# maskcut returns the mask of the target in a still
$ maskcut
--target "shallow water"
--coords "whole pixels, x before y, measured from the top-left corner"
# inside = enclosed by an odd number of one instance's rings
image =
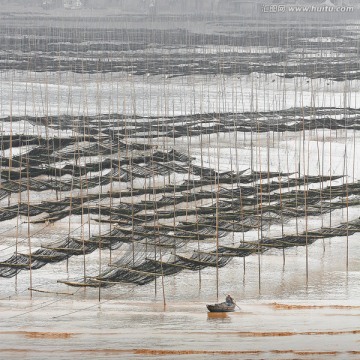
[[[1,354],[9,359],[18,358],[20,353],[28,359],[47,359],[55,353],[58,359],[73,357],[78,355],[85,359],[98,358],[117,358],[121,356],[133,359],[140,359],[145,356],[156,358],[161,355],[171,358],[203,358],[207,355],[212,355],[219,359],[234,359],[243,356],[254,359],[278,359],[299,358],[326,359],[330,356],[339,359],[357,359],[360,353],[359,339],[360,329],[358,328],[360,308],[349,303],[338,305],[322,303],[308,303],[295,306],[291,303],[240,302],[241,310],[227,314],[215,314],[207,313],[203,303],[171,303],[164,309],[162,305],[136,302],[125,304],[115,301],[97,306],[90,311],[80,311],[70,316],[63,313],[79,308],[73,303],[67,301],[51,307],[51,311],[34,312],[30,315],[4,319],[9,326],[1,326]],[[4,310],[9,314],[17,314],[6,306]],[[94,303],[81,303],[85,307]]]
[[[217,294],[216,271],[210,267],[200,272],[185,271],[178,275],[142,287],[119,284],[109,289],[85,289],[71,288],[57,282],[81,277],[86,264],[87,276],[98,275],[101,259],[103,268],[111,261],[109,251],[95,251],[84,258],[74,255],[67,263],[49,264],[34,272],[21,271],[15,279],[0,278],[0,359],[66,359],[78,356],[84,359],[152,358],[181,359],[201,359],[210,357],[217,359],[360,359],[360,246],[357,233],[349,237],[320,240],[308,247],[308,265],[304,247],[284,250],[271,250],[260,256],[253,255],[243,259],[237,258],[219,272],[219,290]],[[114,112],[147,116],[166,116],[213,112],[273,111],[299,106],[357,107],[359,80],[339,81],[310,77],[304,74],[294,78],[282,78],[276,73],[226,74],[206,74],[190,73],[175,78],[164,74],[135,75],[123,71],[109,74],[76,74],[69,71],[57,71],[52,68],[46,72],[2,70],[0,116],[93,114]],[[256,134],[255,165],[275,171],[297,171],[298,162],[304,164],[302,171],[308,174],[319,174],[320,164],[324,174],[344,174],[344,158],[349,161],[346,172],[354,181],[360,177],[360,169],[355,160],[359,149],[356,131],[333,132],[325,130],[320,148],[317,132],[291,133],[277,137],[269,151],[266,135]],[[234,147],[242,153],[235,167],[247,169],[253,155],[252,136],[245,134],[210,134],[208,140],[182,137],[173,141],[174,148],[195,157],[194,162],[227,171],[234,160]],[[16,251],[29,252],[27,218],[22,216],[18,225],[12,220],[2,222],[0,260],[4,261]],[[68,236],[71,219],[67,218],[54,224],[30,225],[32,249]],[[5,133],[69,137],[73,131],[35,126],[24,118],[19,121],[1,123],[1,130]],[[241,309],[229,314],[209,314],[204,305],[223,300],[225,294],[230,292]],[[97,221],[87,226],[79,216],[71,216],[72,234],[79,235],[82,225],[86,236],[100,231]],[[296,226],[314,228],[330,225],[329,214],[320,218],[298,219]],[[332,213],[333,225],[358,217],[358,205],[349,209],[349,219],[343,210]],[[300,46],[289,60],[315,57],[314,51]],[[252,48],[233,46],[238,53],[255,51],[254,56],[260,64],[263,46]],[[35,192],[29,196],[32,202],[40,202],[56,194]],[[242,234],[232,234],[221,240],[221,244],[240,243]],[[17,193],[1,201],[3,207],[20,201]],[[190,53],[208,55],[209,46],[191,48]],[[301,158],[299,140],[312,156],[305,159]],[[295,233],[295,223],[293,218],[284,225],[289,233]],[[210,45],[211,52],[224,55],[224,47]],[[149,141],[169,149],[166,138]],[[264,230],[279,236],[280,224]],[[258,230],[245,234],[247,240],[258,239]],[[190,50],[185,48],[173,52],[182,56]],[[341,47],[332,54],[342,59]],[[114,260],[122,255],[121,250],[112,254]],[[147,51],[158,57],[159,53],[150,47]],[[214,240],[204,246],[215,246]],[[139,58],[148,53],[139,51]],[[220,142],[215,146],[215,136]]]
[[[0,301],[1,322],[0,329],[0,358],[15,359],[22,357],[29,359],[47,359],[51,356],[57,359],[65,359],[79,355],[83,359],[120,357],[132,359],[155,358],[162,356],[167,359],[201,359],[211,355],[217,359],[357,359],[360,355],[359,250],[356,240],[353,236],[350,240],[350,267],[348,273],[339,260],[339,252],[345,247],[342,239],[335,239],[325,244],[325,253],[321,242],[317,242],[309,248],[310,271],[308,285],[305,280],[303,249],[291,249],[286,254],[286,261],[284,270],[282,254],[275,251],[262,256],[260,262],[262,270],[259,290],[258,267],[258,256],[252,256],[246,259],[246,274],[243,273],[243,262],[238,259],[220,271],[220,302],[224,298],[223,294],[231,292],[240,308],[233,313],[223,314],[208,313],[205,304],[216,302],[215,272],[207,269],[201,273],[201,288],[198,274],[193,272],[165,279],[164,288],[166,304],[164,308],[162,286],[158,280],[156,295],[154,284],[142,287],[118,287],[102,290],[100,303],[97,289],[79,290],[62,286],[62,292],[72,294],[68,296],[42,293],[33,291],[33,300],[29,300],[28,292],[9,295]],[[2,280],[2,293],[7,293]],[[54,277],[47,272],[49,281]],[[37,290],[46,290],[44,285]]]

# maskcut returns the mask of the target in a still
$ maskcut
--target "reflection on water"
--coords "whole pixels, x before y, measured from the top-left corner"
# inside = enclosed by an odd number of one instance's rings
[[[224,323],[225,322],[231,322],[231,316],[228,315],[230,314],[223,312],[224,313],[219,312],[221,313],[212,312],[208,312],[207,315],[207,319],[210,323],[211,321]]]

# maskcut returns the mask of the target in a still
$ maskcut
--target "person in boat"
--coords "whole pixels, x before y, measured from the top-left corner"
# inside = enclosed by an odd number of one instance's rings
[[[234,304],[234,299],[228,294],[226,297],[225,301],[228,306],[230,306]]]

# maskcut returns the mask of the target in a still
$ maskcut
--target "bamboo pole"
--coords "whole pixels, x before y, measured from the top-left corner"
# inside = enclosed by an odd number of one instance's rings
[[[308,228],[307,207],[307,192],[306,171],[306,167],[305,146],[305,119],[304,108],[302,107],[303,114],[302,115],[303,120],[302,122],[303,126],[302,130],[303,134],[303,160],[304,182],[304,201],[305,223],[305,242],[306,262],[306,286],[308,286],[309,273],[309,269],[308,248]]]
[[[30,215],[30,187],[29,166],[29,158],[27,155],[26,159],[26,163],[27,181],[27,220],[28,218],[27,231],[28,244],[29,254],[29,277],[30,299],[32,299],[32,289],[33,285],[32,278],[32,256],[31,258],[32,250],[31,240]]]

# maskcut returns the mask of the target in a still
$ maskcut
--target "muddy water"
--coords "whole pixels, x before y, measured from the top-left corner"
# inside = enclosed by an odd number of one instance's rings
[[[220,271],[220,301],[224,293],[231,291],[239,306],[235,312],[227,314],[212,314],[207,312],[205,305],[216,301],[215,275],[213,269],[201,272],[201,288],[199,274],[193,272],[164,280],[164,294],[159,280],[156,285],[156,295],[154,284],[143,287],[118,287],[102,290],[100,303],[97,289],[77,289],[61,287],[63,294],[50,294],[33,291],[33,300],[29,300],[29,294],[25,287],[16,294],[9,292],[2,286],[2,294],[8,293],[9,297],[0,300],[0,359],[67,359],[79,356],[83,359],[142,359],[146,358],[187,359],[202,359],[210,357],[219,359],[359,359],[360,353],[359,255],[359,249],[355,237],[350,237],[349,272],[340,260],[345,245],[342,239],[334,239],[324,244],[318,242],[309,247],[309,279],[306,285],[304,269],[304,248],[290,249],[286,254],[284,269],[282,254],[276,251],[260,258],[261,273],[260,288],[258,275],[259,257],[253,256],[246,259],[244,275],[242,260],[238,259]],[[167,304],[163,306],[163,293]],[[48,272],[49,281],[54,276]],[[57,269],[60,277],[61,269],[60,265]]]
[[[228,314],[213,314],[205,312],[203,303],[171,303],[165,309],[159,304],[151,304],[138,302],[128,305],[116,301],[98,306],[90,311],[81,311],[70,317],[54,318],[67,311],[76,309],[79,305],[69,302],[61,303],[51,309],[37,312],[22,319],[15,318],[5,321],[11,324],[10,329],[3,325],[1,333],[1,358],[14,359],[21,357],[28,359],[46,359],[50,358],[65,359],[79,356],[83,359],[102,358],[123,358],[140,359],[146,357],[157,358],[162,355],[166,358],[195,359],[210,355],[217,359],[236,359],[240,358],[263,359],[280,359],[299,358],[322,359],[334,358],[339,359],[358,359],[360,355],[359,337],[360,333],[359,325],[360,306],[307,305],[297,306],[287,303],[254,303],[241,302],[241,310]]]
[[[207,269],[199,273],[185,271],[178,276],[164,279],[164,287],[159,279],[157,283],[141,287],[118,286],[101,291],[100,298],[96,289],[76,289],[57,284],[57,280],[80,277],[83,269],[82,257],[71,257],[68,270],[64,263],[46,266],[32,273],[32,300],[29,293],[30,279],[28,271],[22,271],[16,279],[0,279],[0,359],[106,359],[159,359],[252,359],[360,359],[360,247],[356,233],[349,238],[349,260],[346,268],[347,245],[345,237],[319,241],[309,247],[308,279],[306,273],[305,248],[286,249],[285,260],[280,251],[269,251],[263,256],[255,255],[245,259],[235,259],[219,273],[220,290],[217,295],[215,269]],[[69,67],[39,73],[24,71],[23,62],[0,75],[2,94],[13,94],[2,97],[0,113],[5,117],[12,115],[94,114],[112,112],[158,116],[170,112],[175,115],[211,112],[279,110],[299,106],[333,106],[343,108],[346,97],[348,107],[358,107],[359,80],[356,76],[349,86],[338,79],[329,81],[321,78],[321,73],[310,80],[306,72],[303,78],[277,77],[277,60],[270,57],[273,78],[255,71],[250,74],[234,74],[231,66],[226,78],[213,76],[213,68],[195,69],[181,77],[167,77],[169,71],[159,70],[157,61],[151,72],[139,60],[138,73],[80,74],[71,72]],[[237,301],[240,309],[230,314],[214,315],[207,312],[205,305],[222,299],[229,291]],[[6,260],[15,250],[15,224],[2,222],[1,259]],[[344,150],[337,137],[333,143],[330,169],[342,174]],[[68,224],[64,222],[37,240],[32,238],[34,249],[55,236],[67,235]],[[87,275],[99,273],[99,253],[95,251],[86,257]],[[15,133],[39,134],[42,130],[24,122],[12,124],[11,130]],[[354,56],[346,55],[345,69],[358,59],[357,49],[347,37],[347,43]],[[349,164],[349,174],[356,179],[360,178],[357,164]],[[346,220],[346,214],[333,212],[334,225]],[[177,149],[188,151],[188,142],[181,139],[176,142]],[[322,219],[309,219],[309,228],[320,228]],[[183,58],[177,69],[182,69],[184,61],[192,65],[195,53],[192,48],[190,62]],[[250,153],[247,158],[241,159],[240,168],[249,168]],[[51,136],[61,135],[58,130],[44,129],[44,134]],[[358,206],[350,210],[351,219],[358,217]],[[109,253],[103,250],[103,265],[109,262]],[[199,152],[193,139],[192,148],[199,162]],[[21,252],[28,253],[27,242],[22,241]],[[264,57],[258,54],[258,61],[263,69]],[[236,70],[239,66],[242,56],[236,56]],[[234,101],[234,93],[240,96],[246,100]],[[314,160],[309,168],[318,174]],[[339,48],[334,55],[338,59],[343,50]],[[305,62],[304,69],[313,68],[312,64]],[[279,171],[276,160],[271,170]],[[333,77],[343,76],[341,68]],[[148,76],[138,75],[142,71],[149,72]],[[199,48],[202,56],[208,48]],[[226,60],[231,63],[234,59],[229,55]],[[45,195],[35,194],[40,201]],[[256,106],[249,100],[256,97]],[[254,85],[260,90],[255,96]],[[163,295],[168,305],[163,306]],[[218,91],[224,84],[224,93]],[[62,136],[71,136],[65,130]],[[89,72],[92,59],[88,59]],[[12,201],[19,202],[15,195]],[[277,34],[272,38],[278,42]]]

